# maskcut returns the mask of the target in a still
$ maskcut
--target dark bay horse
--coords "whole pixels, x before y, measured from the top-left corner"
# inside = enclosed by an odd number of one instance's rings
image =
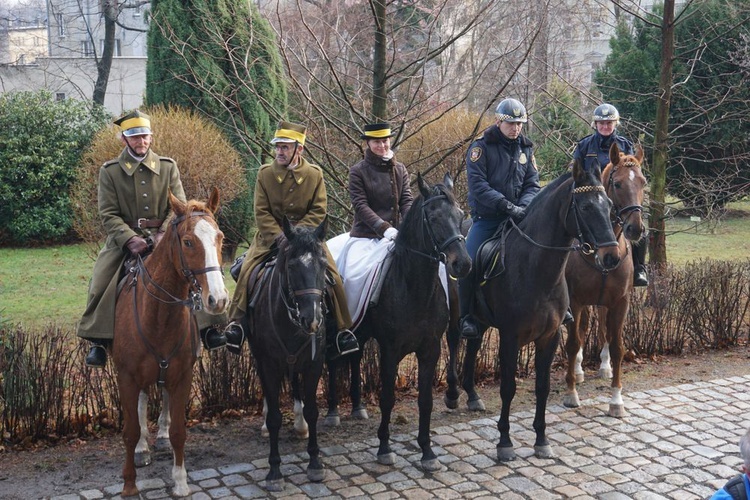
[[[280,392],[285,378],[301,386],[304,403],[303,414],[309,428],[307,450],[309,457],[307,476],[313,482],[323,481],[325,473],[319,455],[317,436],[318,409],[316,399],[317,388],[323,369],[326,331],[324,297],[327,261],[324,244],[327,227],[327,218],[317,228],[301,226],[294,228],[285,216],[283,223],[283,235],[277,239],[278,253],[274,264],[265,266],[266,275],[252,307],[248,307],[246,318],[249,344],[260,379],[268,412],[266,422],[270,440],[269,471],[266,477],[266,489],[280,492],[283,488],[278,441],[282,418],[280,407]]]
[[[623,257],[617,267],[604,272],[594,264],[591,256],[579,254],[568,260],[565,273],[574,321],[568,328],[566,347],[568,362],[566,378],[567,390],[562,404],[571,408],[581,406],[575,384],[583,381],[584,373],[582,367],[583,322],[588,305],[599,306],[599,336],[604,342],[601,358],[600,376],[612,378],[612,391],[608,414],[614,417],[622,417],[626,414],[622,398],[621,370],[624,353],[623,328],[629,307],[630,297],[633,286],[633,259]],[[602,173],[602,179],[608,196],[613,202],[611,222],[618,241],[620,254],[627,257],[631,251],[631,241],[639,241],[646,230],[642,218],[642,206],[646,181],[641,169],[643,150],[639,145],[634,155],[623,155],[614,142],[610,151],[610,163]],[[610,353],[613,365],[609,363]]]
[[[536,410],[533,424],[536,434],[534,449],[538,458],[549,458],[553,455],[545,434],[546,427],[545,414],[550,385],[550,367],[559,342],[559,328],[568,305],[568,297],[564,271],[569,254],[576,250],[594,254],[598,266],[605,269],[615,267],[620,257],[609,219],[611,204],[604,191],[599,170],[588,172],[576,161],[571,172],[548,184],[528,206],[526,216],[518,226],[512,225],[506,238],[504,260],[505,270],[486,279],[477,294],[475,313],[483,327],[494,326],[500,331],[500,358],[502,410],[498,424],[500,440],[497,446],[498,461],[515,459],[509,431],[510,406],[516,391],[515,380],[519,348],[531,342],[535,344],[536,396]],[[452,321],[448,333],[449,350],[448,385],[445,400],[447,406],[456,408],[458,401],[457,377],[456,369],[459,334],[457,322]],[[474,368],[482,338],[468,341],[463,366],[463,385],[472,403],[482,402],[474,389]],[[576,237],[582,243],[572,246]]]
[[[147,452],[146,427],[146,390],[156,383],[169,398],[169,435],[174,457],[172,475],[175,483],[174,496],[186,496],[190,494],[184,462],[184,446],[186,437],[185,414],[192,382],[193,368],[200,346],[197,326],[191,310],[203,307],[213,315],[223,312],[229,300],[221,272],[221,250],[223,235],[212,216],[219,205],[219,193],[215,188],[206,204],[194,200],[184,204],[170,193],[170,203],[174,216],[161,242],[146,261],[139,260],[117,300],[112,355],[116,370],[124,421],[123,434],[126,456],[123,472],[124,484],[122,496],[137,495],[135,464],[136,446],[140,443],[140,452]]]
[[[432,384],[441,348],[441,339],[448,322],[448,309],[445,293],[440,281],[438,272],[440,262],[445,263],[447,273],[453,277],[464,277],[469,271],[472,263],[459,228],[463,215],[453,195],[453,181],[447,173],[442,184],[430,186],[418,174],[418,185],[420,193],[402,222],[377,304],[369,307],[362,322],[355,332],[362,347],[369,338],[375,338],[379,344],[381,393],[380,398],[381,420],[378,432],[379,441],[378,460],[381,464],[392,465],[396,460],[389,443],[390,434],[389,425],[395,398],[394,390],[399,362],[409,353],[415,353],[418,363],[418,386],[419,428],[417,440],[422,452],[421,465],[424,470],[432,471],[439,470],[440,465],[431,447],[429,434],[432,405]],[[360,371],[361,351],[350,355],[352,376],[352,405],[356,412],[363,409],[360,392]],[[336,364],[329,361],[329,416],[337,416]]]

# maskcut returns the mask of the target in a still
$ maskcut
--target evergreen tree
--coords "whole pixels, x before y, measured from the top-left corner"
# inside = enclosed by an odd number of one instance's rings
[[[244,159],[248,186],[252,187],[268,141],[279,118],[285,116],[287,95],[282,66],[274,34],[270,26],[260,15],[254,3],[241,0],[152,0],[152,19],[149,34],[149,54],[147,70],[147,101],[149,105],[168,104],[194,109],[212,119],[228,136]],[[252,193],[250,189],[222,211],[221,222],[231,254],[239,243],[248,237],[253,215]]]

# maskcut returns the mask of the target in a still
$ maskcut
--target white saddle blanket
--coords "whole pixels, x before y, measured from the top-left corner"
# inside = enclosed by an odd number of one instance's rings
[[[366,238],[353,238],[347,233],[343,233],[327,241],[328,248],[334,259],[343,282],[349,311],[352,321],[352,330],[356,329],[364,318],[367,308],[374,299],[373,294],[378,287],[378,281],[386,260],[392,250],[394,243],[388,239]],[[446,301],[448,297],[447,288],[447,277],[444,264],[439,265],[439,274],[441,282],[445,291]]]

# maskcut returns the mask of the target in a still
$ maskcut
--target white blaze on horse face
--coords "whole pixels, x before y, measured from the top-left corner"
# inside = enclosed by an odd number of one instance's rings
[[[635,177],[635,173],[632,169],[628,171],[629,179],[631,182],[634,181]]]
[[[197,222],[195,229],[195,234],[202,243],[205,251],[205,268],[214,267],[219,268],[218,254],[220,250],[216,248],[216,241],[218,230],[207,221],[202,219]],[[206,273],[206,278],[209,289],[209,293],[215,298],[218,303],[224,304],[228,299],[228,294],[220,271],[218,270]]]

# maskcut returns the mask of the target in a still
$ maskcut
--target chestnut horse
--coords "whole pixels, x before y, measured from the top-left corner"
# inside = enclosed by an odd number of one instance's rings
[[[122,496],[137,496],[135,462],[136,446],[140,445],[140,452],[147,451],[146,437],[140,431],[146,430],[146,390],[155,383],[168,395],[169,419],[169,435],[174,457],[172,473],[175,497],[190,495],[184,461],[184,447],[186,436],[185,412],[192,383],[193,367],[199,351],[198,329],[192,311],[204,307],[210,314],[222,313],[229,302],[221,271],[221,250],[223,234],[219,229],[213,215],[219,205],[219,192],[214,189],[207,203],[192,200],[185,204],[170,193],[169,199],[174,216],[161,242],[146,260],[138,260],[118,297],[115,316],[115,331],[112,354],[116,370],[124,421],[123,436],[126,452],[123,474],[124,484]]]
[[[582,321],[582,317],[588,316],[586,307],[590,305],[599,306],[599,336],[604,342],[601,358],[600,376],[612,378],[611,397],[608,414],[614,417],[623,417],[625,413],[621,392],[621,370],[624,353],[623,328],[629,307],[630,296],[633,286],[633,263],[631,258],[623,258],[616,268],[603,272],[595,266],[590,256],[580,254],[568,260],[565,273],[574,321],[568,328],[566,347],[568,362],[566,379],[567,389],[563,402],[566,407],[580,407],[576,384],[583,382],[584,374],[582,367],[582,344],[586,321]],[[621,255],[628,256],[631,251],[631,241],[640,241],[646,229],[641,215],[646,180],[641,170],[643,151],[639,145],[634,155],[624,155],[614,142],[610,149],[610,162],[602,173],[602,179],[613,205],[611,220],[618,242]],[[610,367],[610,354],[613,363]]]
[[[493,272],[491,267],[482,273],[482,259],[477,258],[478,281],[483,282],[477,292],[474,311],[484,330],[490,325],[498,328],[500,335],[499,363],[500,367],[502,410],[497,426],[500,433],[500,440],[496,447],[498,461],[514,460],[515,454],[510,436],[510,406],[516,391],[516,376],[519,347],[533,342],[535,346],[536,393],[536,408],[533,426],[536,433],[534,448],[537,458],[549,458],[554,456],[546,436],[546,406],[550,388],[550,369],[554,355],[559,344],[560,326],[569,301],[564,273],[566,261],[572,251],[591,252],[600,268],[607,269],[616,266],[620,258],[609,218],[611,203],[604,192],[599,170],[585,172],[580,163],[575,160],[571,174],[566,174],[548,184],[532,201],[527,209],[525,218],[516,226],[513,222],[505,235],[504,252],[493,253],[493,260],[504,261],[504,270]],[[458,406],[457,374],[456,369],[459,334],[457,322],[451,321],[448,333],[449,363],[447,369],[448,387],[444,400],[449,409]],[[468,341],[463,366],[463,386],[475,408],[484,408],[474,386],[475,361],[481,342],[481,338]],[[573,246],[576,237],[581,244]]]

